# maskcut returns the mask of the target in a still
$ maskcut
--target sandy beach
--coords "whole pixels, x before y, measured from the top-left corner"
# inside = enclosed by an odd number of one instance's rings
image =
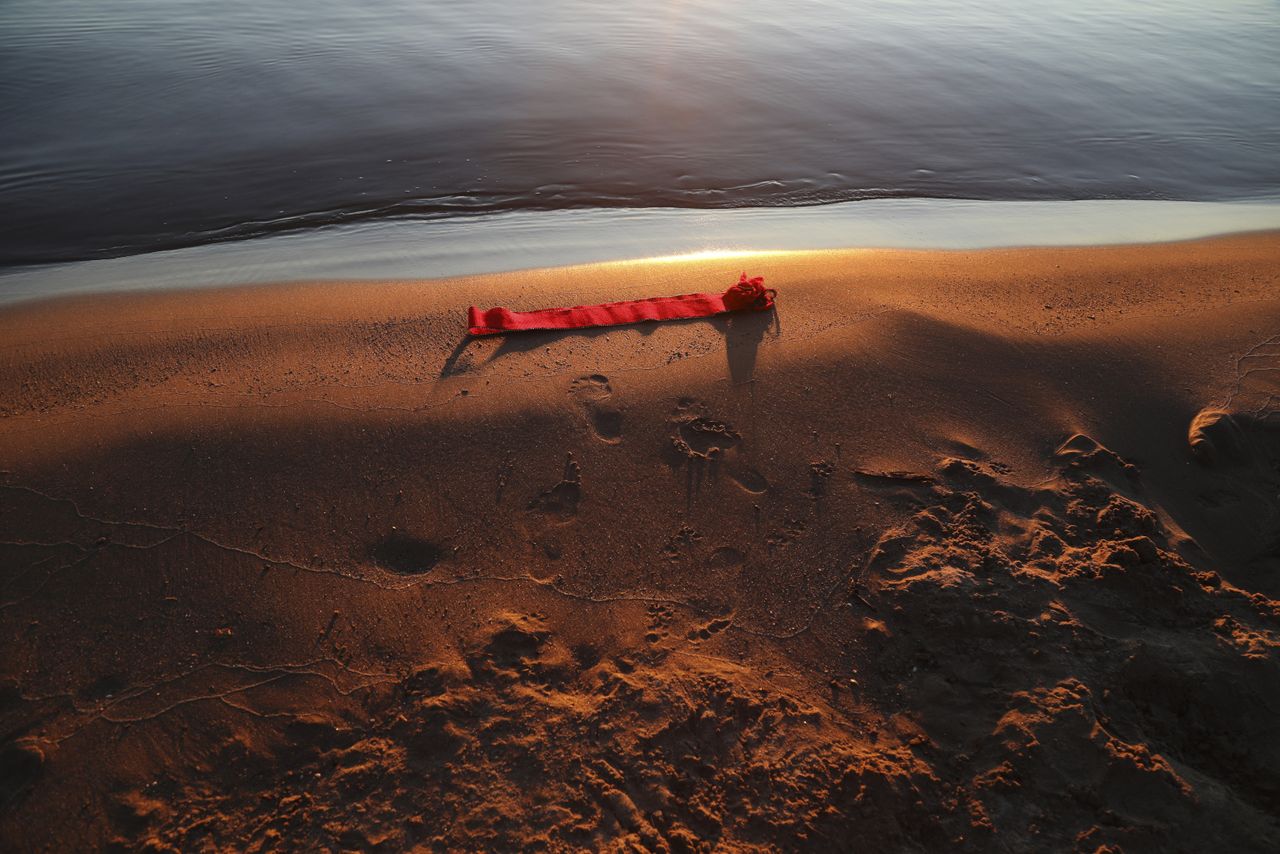
[[[432,282],[326,283],[68,298],[0,310],[0,724],[0,847],[10,850],[335,850],[476,849],[1001,851],[1277,851],[1280,836],[1280,234],[1268,233],[1164,245],[950,252],[858,250],[626,262]],[[745,270],[778,290],[777,312],[609,329],[465,339],[467,305],[523,309],[725,289]]]

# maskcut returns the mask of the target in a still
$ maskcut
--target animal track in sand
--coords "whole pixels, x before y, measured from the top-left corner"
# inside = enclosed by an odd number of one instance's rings
[[[535,511],[562,522],[567,522],[576,517],[578,505],[582,498],[581,477],[581,468],[570,453],[566,459],[562,480],[554,486],[546,490],[529,502],[528,510]]]
[[[672,441],[678,451],[687,457],[708,460],[718,457],[725,451],[740,444],[741,436],[726,422],[704,417],[696,417],[685,421],[677,422],[672,435]]]
[[[391,572],[402,575],[416,575],[428,573],[445,555],[444,549],[436,543],[396,531],[369,547],[369,555],[377,565]]]
[[[670,625],[675,616],[675,610],[668,604],[653,604],[647,607],[647,612],[649,620],[645,640],[650,643],[656,643],[668,636]]]
[[[704,462],[725,463],[724,471],[734,483],[748,493],[762,494],[769,490],[770,484],[764,475],[748,464],[742,452],[742,437],[728,422],[709,415],[706,405],[701,401],[688,396],[679,399],[669,421],[670,429],[669,463],[674,467],[686,462],[696,465]]]
[[[772,553],[777,549],[791,545],[798,541],[804,533],[807,526],[802,520],[794,519],[788,519],[783,527],[768,534],[765,539],[767,549]]]
[[[713,635],[718,634],[728,628],[732,623],[732,618],[720,618],[710,621],[707,625],[692,629],[686,635],[687,639],[694,641],[705,640],[710,639]]]
[[[724,452],[739,445],[742,437],[727,422],[707,416],[705,404],[693,398],[680,398],[670,420],[672,446],[679,455],[691,460],[713,460],[722,456]]]
[[[663,549],[664,556],[671,562],[678,562],[693,552],[702,539],[702,535],[696,530],[686,525],[681,527],[678,531],[669,538]]]
[[[809,492],[810,496],[816,499],[822,498],[826,493],[829,482],[836,470],[835,465],[829,461],[822,460],[811,463],[810,468],[810,487]]]
[[[574,398],[587,422],[597,437],[606,443],[615,444],[621,442],[623,429],[623,414],[620,409],[608,402],[613,393],[610,382],[606,376],[597,374],[577,378],[570,386],[570,395]]]

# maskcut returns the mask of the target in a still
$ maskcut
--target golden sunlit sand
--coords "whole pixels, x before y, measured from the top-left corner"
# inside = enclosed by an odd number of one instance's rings
[[[0,312],[0,512],[4,559],[0,707],[7,733],[0,837],[15,850],[150,846],[150,850],[637,848],[665,851],[765,847],[876,850],[1275,850],[1279,839],[1280,561],[1280,239],[1264,234],[1168,245],[966,252],[731,253],[427,282],[298,285],[69,299]],[[536,308],[725,289],[744,268],[778,290],[777,314],[463,340],[466,305]]]

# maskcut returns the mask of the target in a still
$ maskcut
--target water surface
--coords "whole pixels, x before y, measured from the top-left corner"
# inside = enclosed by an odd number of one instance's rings
[[[1280,196],[1280,6],[1271,0],[983,0],[820,2],[816,0],[467,0],[219,0],[6,0],[0,7],[0,189],[7,213],[0,227],[0,265],[103,257],[339,223],[565,208],[790,206],[874,198],[1069,199],[1096,198],[1219,200]]]

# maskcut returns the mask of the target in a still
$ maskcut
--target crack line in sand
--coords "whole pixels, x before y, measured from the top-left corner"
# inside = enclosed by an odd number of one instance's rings
[[[347,696],[372,685],[397,681],[397,674],[358,671],[331,656],[295,665],[284,664],[261,666],[215,662],[201,665],[183,673],[161,679],[149,685],[126,689],[130,692],[114,699],[110,704],[92,708],[84,708],[74,705],[75,694],[68,692],[40,697],[20,695],[25,702],[46,702],[65,699],[72,701],[72,707],[78,715],[87,717],[77,723],[73,723],[70,730],[59,736],[42,736],[43,740],[53,744],[59,744],[75,736],[97,721],[124,724],[156,719],[179,707],[204,700],[219,700],[293,676],[310,676],[326,681],[340,696]],[[138,699],[148,692],[166,685],[172,685],[203,671],[216,668],[233,672],[270,673],[270,677],[245,685],[236,686],[225,691],[184,697],[151,714],[129,717],[111,717],[110,710],[119,704]],[[331,664],[339,669],[363,677],[362,681],[344,690],[333,676],[310,668],[320,664]],[[235,704],[227,703],[233,707],[248,711]]]
[[[564,590],[551,581],[544,581],[531,576],[471,576],[449,580],[424,578],[402,584],[386,584],[365,576],[334,570],[307,566],[285,559],[273,558],[259,552],[221,542],[195,531],[145,522],[108,520],[84,513],[74,499],[53,495],[25,485],[0,484],[0,487],[32,494],[51,502],[69,504],[76,515],[83,520],[109,526],[137,527],[172,534],[163,540],[148,545],[131,547],[144,550],[158,547],[185,535],[216,548],[279,566],[285,566],[304,572],[328,575],[392,591],[422,586],[451,585],[483,581],[512,583],[521,582],[533,584],[567,598],[599,604],[629,601],[676,605],[701,616],[710,612],[675,598],[636,595],[619,595],[599,597]],[[730,627],[751,635],[780,640],[793,638],[809,630],[839,588],[853,574],[851,570],[836,582],[801,626],[792,631],[779,633],[745,627],[731,622]],[[44,589],[55,573],[51,573],[37,590],[17,601],[27,601]],[[58,572],[80,565],[84,560],[59,568]],[[873,315],[864,315],[849,323],[859,322]]]
[[[51,582],[54,577],[67,570],[76,568],[92,559],[95,555],[91,553],[85,555],[79,559],[51,569],[46,574],[36,588],[25,595],[15,599],[0,603],[0,611],[23,604],[31,600],[41,593]],[[34,567],[28,567],[18,578],[24,577]],[[10,585],[6,584],[6,589]]]
[[[598,604],[627,601],[677,605],[701,616],[711,613],[680,600],[666,597],[621,594],[612,596],[598,597],[565,590],[551,581],[541,580],[529,575],[509,576],[482,575],[443,579],[424,578],[399,584],[383,584],[375,579],[329,569],[309,567],[283,559],[273,558],[257,552],[219,542],[198,532],[141,522],[108,520],[83,513],[74,499],[51,495],[24,485],[0,484],[0,488],[4,488],[31,493],[52,502],[69,504],[78,517],[87,521],[109,526],[129,526],[170,533],[171,537],[147,546],[134,546],[141,549],[158,547],[185,535],[216,548],[253,558],[277,566],[284,566],[309,573],[328,575],[358,583],[366,584],[388,591],[397,591],[420,587],[449,586],[478,582],[530,583],[566,598]],[[804,632],[834,593],[834,587],[803,627],[793,633],[778,635],[737,626],[739,630],[777,639],[786,639]],[[62,568],[70,568],[97,555],[95,550],[79,561]],[[19,601],[27,601],[48,583],[48,578],[40,588]]]
[[[1235,402],[1236,398],[1244,394],[1243,387],[1246,378],[1257,371],[1280,371],[1280,368],[1256,368],[1244,369],[1245,360],[1271,357],[1280,362],[1280,353],[1259,353],[1264,348],[1280,344],[1280,333],[1262,340],[1248,348],[1245,352],[1236,358],[1235,363],[1236,380],[1235,385],[1223,408],[1229,410]],[[1262,409],[1269,407],[1276,399],[1275,394],[1270,394],[1267,401],[1257,409],[1253,411],[1253,415],[1259,415]]]
[[[26,485],[0,484],[0,488],[22,491],[38,496],[52,502],[69,504],[77,516],[83,520],[112,527],[135,527],[168,533],[172,535],[164,540],[141,548],[154,548],[182,536],[187,536],[219,549],[253,558],[278,566],[284,566],[308,573],[328,575],[359,583],[367,584],[386,590],[403,589],[411,584],[395,585],[383,584],[372,578],[299,564],[285,559],[275,558],[244,548],[223,543],[192,530],[159,525],[153,523],[132,521],[117,521],[96,517],[83,513],[74,499],[50,495]]]
[[[380,680],[386,678],[394,678],[394,673],[358,670],[332,656],[325,656],[293,664],[283,663],[257,665],[237,662],[207,662],[177,673],[162,677],[151,683],[126,687],[110,703],[84,708],[73,706],[77,711],[86,712],[98,708],[109,708],[118,703],[133,699],[148,691],[179,682],[207,670],[218,669],[234,672],[261,673],[270,673],[282,671],[286,674],[313,675],[331,682],[337,687],[336,682],[333,678],[312,668],[322,665],[329,664],[342,671],[367,679]],[[23,702],[48,702],[58,700],[75,700],[75,692],[62,692],[45,695],[27,695],[18,693]]]

